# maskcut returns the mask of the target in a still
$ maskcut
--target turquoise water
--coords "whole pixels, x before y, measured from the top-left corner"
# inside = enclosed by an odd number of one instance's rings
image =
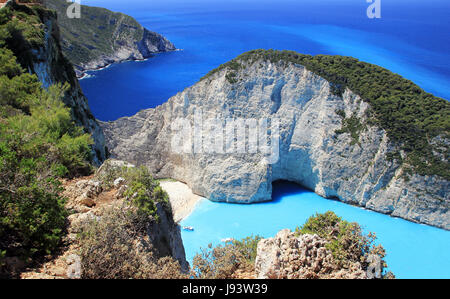
[[[181,231],[187,257],[190,262],[201,247],[205,248],[209,243],[218,244],[222,239],[231,238],[239,239],[252,235],[260,235],[264,237],[272,237],[280,230],[285,228],[294,229],[305,222],[307,218],[317,212],[321,213],[331,210],[346,220],[358,222],[366,232],[370,231],[375,232],[378,238],[377,243],[382,244],[386,250],[387,254],[386,260],[389,268],[398,278],[450,278],[450,232],[432,227],[407,221],[323,198],[294,184],[286,183],[279,183],[274,185],[273,201],[265,203],[246,205],[241,205],[222,203],[217,203],[206,200],[200,202],[192,214],[181,222],[181,226],[194,226],[194,231]]]
[[[365,13],[368,4],[363,0],[190,0],[130,0],[125,2],[120,0],[83,0],[82,4],[99,6],[130,14],[149,29],[163,34],[183,51],[160,54],[144,62],[130,62],[119,64],[98,72],[91,72],[92,78],[81,80],[81,85],[95,117],[104,121],[132,115],[142,109],[156,107],[178,92],[195,83],[210,70],[246,51],[257,48],[289,49],[309,54],[335,54],[351,56],[385,67],[413,81],[426,90],[450,100],[450,25],[448,21],[449,1],[396,0],[382,2],[382,19],[369,21]],[[314,213],[332,210],[347,220],[360,222],[368,231],[376,232],[380,242],[387,250],[389,267],[398,277],[405,278],[435,277],[450,278],[450,233],[436,228],[412,223],[321,198],[313,193],[290,185],[283,185],[274,187],[274,201],[268,203],[248,205],[237,205],[205,201],[181,224],[195,226],[195,232],[182,232],[187,255],[190,260],[200,247],[227,237],[240,238],[253,234],[269,237],[284,228],[294,229]]]

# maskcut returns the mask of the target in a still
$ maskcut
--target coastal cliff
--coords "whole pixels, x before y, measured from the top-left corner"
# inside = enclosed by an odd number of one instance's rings
[[[143,27],[133,18],[127,15],[117,12],[113,12],[103,8],[81,5],[80,18],[68,18],[66,12],[70,4],[63,0],[45,0],[45,6],[56,11],[58,16],[58,23],[61,30],[61,42],[63,53],[74,66],[77,76],[81,76],[87,71],[101,68],[111,64],[128,60],[142,60],[150,57],[155,53],[171,51],[176,50],[175,46],[163,36],[155,32],[153,32]]]
[[[448,103],[423,92],[414,84],[381,68],[352,59],[329,56],[311,57],[292,52],[261,51],[247,53],[213,71],[193,86],[179,93],[160,106],[139,112],[135,116],[122,118],[113,122],[101,123],[105,133],[107,145],[113,156],[138,165],[145,165],[157,178],[171,178],[187,183],[195,193],[215,201],[248,203],[272,200],[272,181],[283,180],[295,182],[324,197],[364,207],[372,210],[413,221],[450,229],[448,166],[448,133],[446,127],[439,129],[441,119],[448,115]],[[243,154],[230,154],[195,152],[180,153],[171,148],[174,132],[170,126],[178,119],[188,119],[193,125],[195,112],[201,112],[207,118],[227,119],[232,118],[278,119],[280,123],[279,136],[279,160],[272,164],[265,163],[263,153]],[[356,84],[363,85],[363,75],[352,77],[348,75],[353,66],[357,72],[366,69],[365,80],[373,80],[375,86],[382,75],[387,77],[386,84],[392,86],[399,82],[398,91],[405,95],[411,91],[411,97],[394,95],[392,102],[388,102],[390,96],[380,87],[381,100],[372,95],[376,89],[365,90]],[[406,111],[402,117],[388,119],[403,107],[420,112],[436,106],[439,111],[429,110],[422,127],[408,127],[419,122],[421,115],[412,116]],[[203,136],[214,136],[216,128],[203,126]],[[414,131],[413,138],[402,131],[401,127]],[[342,68],[341,74],[332,73],[335,66]],[[382,109],[391,109],[391,105],[398,105],[390,112]],[[423,105],[428,106],[416,109],[413,105]]]
[[[91,112],[88,102],[82,91],[73,68],[69,61],[63,55],[60,44],[60,35],[59,28],[56,21],[56,15],[50,11],[43,9],[35,8],[39,15],[35,16],[36,13],[26,6],[14,4],[11,0],[4,9],[10,9],[22,12],[36,18],[36,26],[42,33],[38,33],[39,37],[38,40],[17,38],[8,42],[8,46],[14,53],[22,67],[31,73],[36,75],[44,88],[57,84],[70,84],[69,88],[65,93],[62,99],[65,105],[71,109],[72,117],[76,124],[83,127],[86,132],[92,135],[94,143],[92,147],[93,160],[94,164],[99,165],[106,159],[106,152],[104,136],[102,130],[97,121]]]
[[[188,269],[179,227],[174,221],[171,206],[167,195],[147,171],[118,161],[105,162],[107,154],[102,129],[90,111],[87,99],[83,94],[72,66],[61,51],[59,30],[55,13],[38,4],[28,6],[9,1],[0,10],[0,109],[0,220],[0,277],[19,277],[25,268],[39,266],[38,261],[45,262],[42,269],[31,270],[30,277],[71,277],[69,261],[75,262],[70,256],[77,255],[86,277],[102,278],[106,275],[111,278],[150,277],[176,278]],[[93,166],[100,166],[96,174],[92,176]],[[46,273],[47,265],[54,270]]]

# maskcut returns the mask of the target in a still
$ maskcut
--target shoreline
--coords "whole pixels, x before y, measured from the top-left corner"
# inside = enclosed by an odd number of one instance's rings
[[[194,210],[198,203],[199,203],[207,198],[194,194],[191,189],[187,185],[183,183],[178,181],[166,180],[161,180],[160,183],[161,188],[168,194],[170,203],[172,207],[174,220],[177,224],[189,216]]]
[[[81,71],[81,76],[77,75],[77,79],[80,80],[81,80],[92,77],[93,76],[87,73],[88,72],[95,72],[104,70],[112,66],[112,65],[124,62],[126,61],[117,61],[119,62],[115,62],[107,64],[103,66],[98,66],[94,68],[87,69],[83,69],[83,71]]]
[[[174,221],[178,223],[190,216],[198,204],[204,200],[208,200],[209,199],[193,193],[191,188],[186,184],[182,182],[170,179],[163,179],[159,181],[162,189],[168,193],[170,202],[173,210]],[[444,227],[437,226],[415,221],[380,211],[356,204],[345,202],[337,199],[324,197],[310,190],[306,189],[327,200],[341,203],[352,207],[371,212],[376,213],[390,217],[390,218],[403,220],[408,222],[434,228],[445,231],[450,231]],[[267,202],[271,202],[275,199],[262,202],[244,203],[229,202],[229,204],[243,205],[263,203]]]
[[[183,49],[176,49],[174,50],[155,52],[151,53],[151,56],[146,57],[142,59],[135,59],[135,58],[120,60],[109,63],[95,66],[97,67],[89,68],[82,68],[82,70],[78,70],[78,74],[76,69],[75,71],[77,74],[76,75],[78,80],[81,80],[86,79],[92,77],[91,75],[86,72],[94,72],[104,70],[116,64],[118,64],[128,62],[144,62],[148,60],[157,54],[173,52],[183,51]]]

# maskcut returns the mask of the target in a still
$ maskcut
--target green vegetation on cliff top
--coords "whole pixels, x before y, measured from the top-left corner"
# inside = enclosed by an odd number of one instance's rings
[[[42,22],[53,16],[53,12],[38,6],[32,7],[14,5],[0,9],[0,277],[16,275],[5,268],[4,258],[14,256],[29,261],[52,253],[58,248],[65,233],[68,213],[65,207],[65,199],[61,195],[62,188],[59,178],[69,178],[92,173],[91,158],[92,138],[73,122],[70,109],[64,105],[62,98],[70,84],[54,85],[45,90],[35,74],[28,73],[20,63],[27,65],[26,56],[33,56],[33,49],[43,46],[45,26]],[[125,193],[129,198],[128,204],[134,207],[137,214],[147,217],[151,216],[157,219],[157,203],[161,203],[171,213],[167,195],[144,168],[120,170],[120,175],[126,179],[129,186]]]
[[[234,74],[247,63],[253,63],[259,60],[267,60],[273,63],[285,62],[303,65],[307,69],[330,82],[332,91],[336,95],[341,95],[348,88],[370,104],[370,109],[368,115],[368,125],[377,125],[386,131],[390,140],[404,153],[403,160],[399,153],[392,153],[391,157],[396,157],[399,163],[403,163],[408,173],[417,173],[421,175],[438,175],[448,180],[450,176],[448,140],[450,136],[450,102],[426,92],[412,82],[379,66],[363,62],[351,57],[322,55],[311,56],[291,51],[263,50],[259,49],[247,52],[211,71],[203,79],[207,78],[221,70],[228,69]],[[343,130],[352,131],[352,143],[355,144],[355,137],[360,128],[356,121],[351,119],[345,122]],[[227,72],[227,77],[232,79],[232,83],[237,82],[235,76],[230,76]]]
[[[325,248],[329,250],[334,258],[335,270],[328,268],[318,269],[316,273],[309,273],[299,278],[324,278],[329,273],[338,269],[351,269],[355,263],[360,263],[364,271],[369,268],[371,257],[375,256],[379,257],[381,274],[383,278],[395,278],[390,271],[386,273],[387,267],[385,260],[386,252],[382,245],[376,243],[377,236],[373,233],[365,234],[359,224],[355,222],[347,222],[333,212],[328,211],[322,214],[317,214],[308,218],[304,225],[296,228],[295,234],[299,236],[303,234],[317,235],[326,241]],[[193,258],[192,272],[193,278],[210,279],[225,279],[236,278],[236,273],[254,273],[258,244],[262,238],[258,236],[250,236],[241,240],[236,240],[220,244],[214,247],[210,244]],[[299,266],[295,260],[288,260],[281,268],[289,268]],[[283,249],[287,251],[301,250],[293,246]],[[272,278],[289,278],[284,276],[275,276]],[[312,254],[311,259],[319,258]]]
[[[102,56],[107,56],[112,54],[127,41],[139,42],[143,36],[144,28],[133,18],[127,15],[110,11],[104,8],[87,6],[81,5],[81,11],[82,17],[69,19],[66,13],[67,8],[72,3],[68,3],[64,0],[45,0],[46,7],[55,10],[58,16],[58,24],[61,32],[62,42],[61,46],[65,55],[73,65],[78,65],[92,61]]]
[[[74,125],[69,108],[65,107],[61,99],[68,86],[51,86],[48,90],[44,90],[36,76],[28,73],[18,64],[15,50],[31,48],[42,43],[43,31],[41,16],[47,12],[37,7],[33,9],[21,6],[16,9],[4,8],[0,9],[0,249],[1,255],[27,257],[50,253],[57,247],[63,234],[67,213],[64,207],[64,200],[60,195],[61,187],[57,177],[69,177],[90,172],[90,146],[92,142],[90,136],[84,133],[82,128]],[[18,43],[22,43],[22,47],[16,47]]]

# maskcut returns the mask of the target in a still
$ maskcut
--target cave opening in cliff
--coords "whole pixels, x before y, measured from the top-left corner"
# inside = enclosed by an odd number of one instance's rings
[[[313,191],[296,182],[291,181],[287,180],[276,180],[272,182],[272,200],[274,201],[278,201],[282,199],[285,195],[299,194],[313,192]]]

